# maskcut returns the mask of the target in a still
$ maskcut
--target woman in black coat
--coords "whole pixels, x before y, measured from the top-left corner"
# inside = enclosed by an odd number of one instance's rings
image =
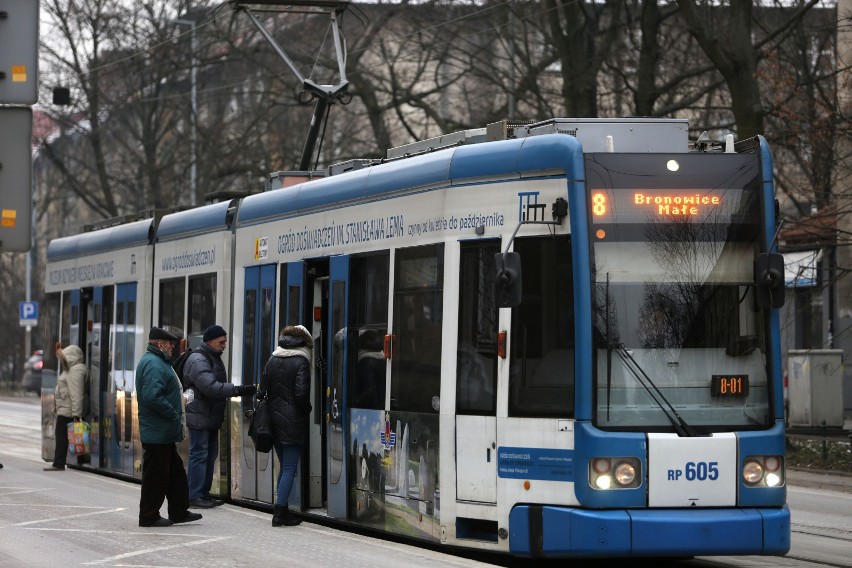
[[[311,369],[313,340],[305,326],[286,326],[280,334],[278,346],[266,364],[262,376],[258,397],[267,396],[271,417],[273,444],[279,459],[280,467],[272,526],[294,526],[300,523],[301,519],[291,514],[288,507],[288,501],[299,459],[309,431]]]

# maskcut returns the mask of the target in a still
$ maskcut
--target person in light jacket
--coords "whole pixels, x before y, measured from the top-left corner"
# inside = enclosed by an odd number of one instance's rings
[[[54,393],[54,401],[56,414],[55,429],[55,449],[53,463],[49,466],[44,468],[45,471],[65,471],[69,443],[67,435],[67,428],[70,423],[82,420],[88,412],[88,399],[86,394],[89,377],[82,349],[76,345],[69,345],[63,349],[57,342],[56,354],[61,365],[61,369]],[[78,464],[86,462],[85,456],[77,456]]]
[[[309,433],[311,369],[313,340],[307,329],[299,325],[285,327],[279,337],[278,347],[274,350],[263,371],[258,398],[267,397],[271,418],[273,445],[280,463],[280,469],[272,526],[296,526],[302,521],[289,511],[288,501],[298,463]]]

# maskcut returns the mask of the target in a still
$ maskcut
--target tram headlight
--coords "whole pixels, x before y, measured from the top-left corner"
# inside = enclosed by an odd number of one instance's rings
[[[635,468],[631,463],[623,462],[617,465],[615,469],[615,479],[619,486],[630,486],[636,477],[636,472]]]
[[[783,456],[773,456],[749,456],[744,459],[742,474],[743,480],[747,486],[777,487],[784,484],[784,461]]]
[[[638,458],[630,457],[597,457],[589,461],[589,485],[594,489],[600,490],[634,488],[641,485],[641,463]]]
[[[743,468],[743,479],[748,484],[755,484],[759,482],[763,475],[763,469],[761,464],[755,461],[745,461]]]

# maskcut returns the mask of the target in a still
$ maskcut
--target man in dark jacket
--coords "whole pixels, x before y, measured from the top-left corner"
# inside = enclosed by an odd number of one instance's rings
[[[251,396],[257,391],[254,385],[235,385],[227,382],[226,369],[221,357],[227,345],[227,334],[221,326],[213,325],[205,330],[202,344],[189,355],[184,368],[185,383],[193,392],[193,398],[186,408],[186,419],[189,432],[189,456],[188,477],[190,506],[194,508],[211,508],[224,503],[221,499],[214,499],[210,494],[219,446],[219,430],[223,422],[228,398],[236,396]]]
[[[149,336],[149,344],[136,369],[136,383],[140,437],[144,451],[143,459],[139,525],[145,527],[163,527],[178,523],[190,522],[203,518],[200,514],[188,511],[188,485],[183,463],[177,451],[176,444],[184,438],[184,416],[181,384],[169,362],[177,337],[158,327],[152,327]],[[168,519],[160,517],[159,511],[165,499],[168,499]]]

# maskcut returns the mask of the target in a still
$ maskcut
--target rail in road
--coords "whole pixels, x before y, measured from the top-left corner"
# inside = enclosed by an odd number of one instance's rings
[[[161,529],[138,528],[139,485],[83,471],[43,472],[44,463],[40,458],[40,405],[33,399],[0,399],[0,460],[6,467],[0,471],[0,568],[55,566],[195,566],[210,568],[250,565],[256,567],[285,565],[291,567],[428,566],[470,567],[499,566],[541,566],[539,561],[470,558],[343,531],[307,522],[297,527],[271,528],[271,514],[230,505],[202,511],[204,518],[198,522]],[[792,474],[787,498],[792,512],[792,548],[786,557],[723,557],[673,561],[667,565],[691,567],[753,566],[852,567],[852,493],[802,485]],[[573,565],[608,567],[610,560],[597,562],[582,561]],[[660,563],[631,561],[631,565],[656,566]],[[543,565],[565,567],[565,560]]]

